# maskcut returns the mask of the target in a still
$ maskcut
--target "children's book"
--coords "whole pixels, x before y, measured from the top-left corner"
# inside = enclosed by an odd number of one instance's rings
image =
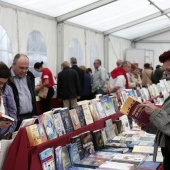
[[[106,115],[107,116],[111,115],[115,113],[115,111],[111,98],[108,96],[104,96],[100,98],[100,101],[102,105]]]
[[[42,167],[43,170],[55,170],[55,166],[54,153],[54,149],[52,148],[48,148],[46,149],[40,153],[39,154],[40,159]]]

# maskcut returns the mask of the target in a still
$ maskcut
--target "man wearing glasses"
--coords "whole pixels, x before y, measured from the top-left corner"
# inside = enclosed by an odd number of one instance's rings
[[[11,76],[8,82],[8,83],[11,87],[13,91],[16,104],[17,108],[17,112],[18,122],[17,129],[18,129],[22,121],[22,120],[30,118],[34,115],[36,115],[36,108],[35,89],[34,84],[32,84],[32,83],[29,76],[27,76],[27,72],[29,68],[29,61],[28,57],[24,54],[17,54],[14,58],[12,66],[10,72],[11,70]]]

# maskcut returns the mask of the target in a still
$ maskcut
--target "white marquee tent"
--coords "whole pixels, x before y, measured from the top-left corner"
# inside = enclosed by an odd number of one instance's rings
[[[9,64],[11,64],[12,57],[18,52],[22,52],[28,55],[31,61],[30,65],[32,66],[37,61],[43,60],[53,71],[55,76],[60,69],[60,65],[63,60],[69,60],[69,57],[74,56],[78,58],[79,65],[85,65],[88,67],[93,67],[93,62],[95,58],[100,58],[102,61],[104,66],[110,71],[115,67],[115,63],[118,58],[125,59],[130,57],[132,62],[138,62],[141,68],[144,62],[151,62],[155,66],[159,63],[158,56],[169,49],[170,43],[170,1],[166,0],[83,0],[50,0],[46,1],[42,0],[2,0],[0,4],[0,60],[4,59]]]

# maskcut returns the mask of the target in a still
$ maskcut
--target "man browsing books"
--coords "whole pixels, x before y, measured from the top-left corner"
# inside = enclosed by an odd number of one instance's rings
[[[156,133],[156,136],[154,146],[154,150],[153,157],[154,161],[156,160],[156,156],[158,147],[159,145],[161,148],[162,154],[164,159],[163,162],[164,166],[164,170],[170,170],[170,160],[169,162],[170,154],[170,106],[169,108],[170,102],[170,96],[168,96],[164,102],[162,106],[162,109],[158,108],[153,104],[149,102],[145,102],[141,104],[140,105],[140,106],[145,108],[146,113],[150,115],[150,124],[146,125],[142,125],[142,129],[149,133]],[[162,64],[163,63],[164,70],[168,71],[169,69],[170,71],[170,51],[167,51],[160,55],[159,60]]]

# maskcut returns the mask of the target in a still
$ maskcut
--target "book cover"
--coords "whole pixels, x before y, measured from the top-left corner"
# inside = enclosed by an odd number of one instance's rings
[[[102,118],[106,117],[106,115],[103,108],[101,104],[102,103],[98,101],[95,106],[97,110],[97,111],[101,117]]]
[[[60,110],[60,114],[62,119],[65,130],[66,133],[73,131],[74,129],[71,119],[69,111],[67,108],[62,109]]]
[[[34,124],[37,119],[38,118],[30,118],[22,120],[21,124],[19,128],[19,129],[23,127],[27,127],[26,126]]]
[[[108,141],[105,129],[104,127],[101,131],[102,138],[104,145],[105,147],[105,145]]]
[[[71,166],[70,157],[69,156],[68,147],[66,146],[62,148],[62,159],[63,169],[61,170],[65,170]]]
[[[144,161],[135,169],[138,170],[158,170],[159,166],[160,168],[161,163],[157,162],[149,161]]]
[[[129,131],[130,130],[130,126],[129,121],[127,115],[122,115],[124,116],[119,117],[119,120],[123,121],[122,122],[122,130],[125,131]]]
[[[86,158],[85,158],[79,162],[75,163],[76,166],[80,166],[95,168],[99,166],[106,161],[108,161],[108,159],[96,158],[92,157],[88,157]]]
[[[116,161],[119,160],[124,161],[137,162],[141,162],[145,160],[147,156],[143,154],[136,154],[128,153],[130,154],[126,153],[124,154],[117,154],[113,157],[112,161]]]
[[[40,136],[40,138],[42,142],[42,143],[47,141],[48,140],[47,137],[43,124],[37,124],[38,131]]]
[[[71,138],[71,143],[76,143],[78,147],[78,152],[81,160],[82,159],[83,159],[85,155],[85,150],[84,150],[82,141],[80,135],[78,135]]]
[[[117,98],[114,96],[110,96],[113,104],[116,112],[119,112],[119,104]]]
[[[27,135],[29,140],[30,146],[34,146],[38,145],[42,143],[38,129],[37,124],[33,124],[35,125],[31,125],[26,127]]]
[[[56,132],[58,136],[62,136],[62,135],[66,134],[63,123],[60,113],[59,112],[54,114],[53,115],[53,120],[54,118],[53,122],[54,120],[54,124],[56,131]]]
[[[90,157],[93,158],[91,157],[96,158],[103,159],[112,160],[112,158],[116,155],[114,154],[119,154],[117,153],[109,152],[101,151],[98,151],[94,152],[88,156]]]
[[[100,150],[104,148],[104,144],[102,136],[102,134],[101,130],[97,130],[92,132],[93,136],[94,145],[95,151],[96,151]]]
[[[133,164],[128,163],[124,163],[116,162],[107,161],[98,167],[101,169],[103,169],[107,170],[105,169],[110,170],[134,170],[134,168],[135,168]]]
[[[130,96],[129,96],[125,103],[123,105],[121,109],[120,108],[120,112],[133,118],[139,121],[144,124],[148,124],[150,122],[149,119],[150,115],[148,114],[144,111],[144,107],[138,107],[139,104],[142,104],[134,98]]]
[[[70,143],[69,145],[68,143],[68,148],[70,159],[72,165],[74,165],[75,162],[79,162],[80,161],[80,157],[78,149],[77,143]]]
[[[80,123],[81,127],[85,126],[86,125],[85,118],[83,110],[82,105],[76,105],[78,106],[74,106],[73,109],[77,109],[76,110]]]
[[[118,134],[122,132],[122,121],[120,120],[115,120],[114,123],[116,124],[118,132]]]
[[[70,112],[71,119],[73,124],[74,130],[76,130],[80,128],[81,128],[80,122],[77,114],[76,109],[72,109],[68,112]]]
[[[55,166],[54,153],[54,149],[52,148],[47,148],[47,149],[43,151],[40,153],[39,154],[40,160],[42,167],[43,170],[55,170]]]
[[[1,114],[0,121],[8,121],[13,122],[14,120],[15,119],[7,115],[3,114]]]
[[[55,159],[56,169],[58,170],[63,169],[62,155],[62,148],[63,147],[59,146],[55,149]]]
[[[154,148],[153,146],[141,146],[138,145],[134,146],[134,147],[132,151],[132,153],[142,153],[149,154],[153,154]]]
[[[86,131],[88,132],[85,132],[81,134],[80,135],[83,146],[85,152],[85,156],[87,156],[93,152],[95,151],[94,148],[93,139],[92,135],[90,131]]]
[[[129,148],[106,148],[102,149],[102,151],[106,152],[110,152],[123,153],[121,154],[128,152],[129,150]]]
[[[76,166],[72,166],[67,169],[68,170],[93,170],[95,168],[91,168],[81,167]]]
[[[108,96],[102,96],[104,97],[100,98],[100,101],[104,110],[106,115],[108,116],[114,114],[115,112],[115,111],[111,98]]]
[[[50,111],[43,113],[44,114],[38,116],[38,120],[40,124],[41,122],[44,126],[48,139],[51,139],[49,140],[56,138],[57,136],[56,130],[54,124],[53,120],[53,116],[52,111]]]
[[[82,106],[85,118],[86,123],[87,125],[93,123],[93,119],[90,111],[89,106],[87,102],[88,101],[81,101],[76,103],[79,105],[83,105]]]

